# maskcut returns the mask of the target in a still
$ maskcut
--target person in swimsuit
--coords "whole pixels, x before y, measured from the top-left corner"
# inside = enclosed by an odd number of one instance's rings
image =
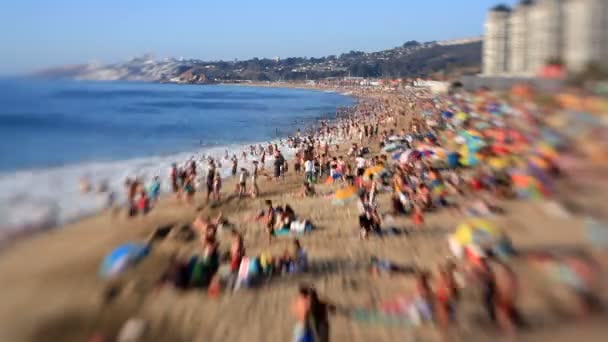
[[[206,180],[207,191],[206,198],[207,202],[208,202],[213,192],[213,188],[214,180],[216,172],[216,167],[214,162],[213,159],[209,159],[208,168],[208,172]]]
[[[219,171],[215,174],[213,185],[213,189],[214,199],[217,201],[221,200],[220,199],[220,194],[222,183],[221,177]]]
[[[310,290],[306,287],[300,287],[297,295],[291,307],[292,313],[296,319],[296,324],[294,328],[294,342],[315,342],[315,336],[308,320],[310,313]]]
[[[237,159],[236,155],[233,155],[231,159],[232,164],[231,173],[233,177],[236,175],[238,167],[238,157]]]
[[[242,259],[245,255],[245,249],[244,245],[243,238],[240,233],[233,229],[231,232],[232,240],[230,250],[230,267],[231,277],[229,287],[234,284],[235,284],[239,269]]]
[[[292,306],[292,312],[297,320],[296,326],[294,332],[294,341],[299,342],[329,342],[330,331],[329,314],[336,312],[336,307],[320,299],[315,289],[309,286],[301,285],[296,298]]]
[[[173,192],[177,194],[179,192],[178,177],[178,171],[177,166],[174,162],[171,167],[170,174],[170,181],[171,187]]]
[[[241,171],[239,177],[238,192],[239,198],[242,198],[246,193],[247,188],[246,184],[249,173],[248,173],[247,169],[241,167]]]
[[[144,215],[148,213],[150,207],[149,203],[149,199],[147,194],[145,190],[141,190],[139,194],[139,197],[137,201],[137,208],[139,213]]]
[[[275,211],[273,207],[272,202],[271,200],[266,200],[265,202],[267,206],[266,212],[265,215],[266,222],[265,223],[265,228],[268,238],[268,242],[271,243],[272,238],[274,234],[274,227],[276,223],[276,218]]]
[[[183,190],[186,195],[186,200],[189,204],[193,203],[193,199],[195,194],[194,177],[195,176],[191,174],[185,178]]]

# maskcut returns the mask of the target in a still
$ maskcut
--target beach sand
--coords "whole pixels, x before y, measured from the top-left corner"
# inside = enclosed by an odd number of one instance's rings
[[[330,199],[321,197],[303,199],[295,196],[303,180],[291,173],[280,183],[260,178],[261,196],[257,199],[228,199],[215,209],[204,204],[200,193],[194,206],[177,202],[172,196],[166,196],[147,216],[130,219],[109,211],[60,228],[17,241],[0,254],[1,289],[0,294],[0,341],[86,341],[97,333],[111,340],[129,317],[144,318],[149,324],[144,341],[291,341],[294,321],[289,307],[300,283],[314,284],[322,297],[343,308],[370,308],[397,295],[411,293],[414,279],[409,275],[373,278],[366,265],[372,254],[403,265],[434,270],[437,264],[449,255],[445,237],[465,217],[446,210],[426,215],[426,229],[408,234],[360,241],[358,235],[357,209],[354,202],[343,206],[333,206]],[[155,285],[173,253],[188,255],[199,248],[198,239],[187,243],[169,236],[154,244],[151,254],[138,265],[111,283],[97,277],[97,270],[104,255],[117,246],[128,241],[143,241],[159,227],[189,225],[198,213],[216,215],[220,211],[243,234],[248,256],[264,251],[279,254],[291,244],[291,237],[279,237],[269,246],[261,224],[249,219],[261,209],[266,198],[278,205],[290,204],[299,217],[311,220],[318,229],[299,238],[314,267],[310,273],[276,278],[259,288],[241,290],[235,294],[223,293],[217,298],[209,297],[206,291],[192,290],[181,292],[165,288],[156,290]],[[539,341],[605,340],[605,318],[596,317],[577,323],[554,308],[565,303],[549,299],[549,290],[541,276],[522,263],[515,262],[522,284],[521,307],[533,327],[519,336],[522,340]],[[516,247],[522,249],[589,248],[583,236],[582,218],[575,216],[565,218],[549,212],[544,202],[503,202],[506,213],[495,218],[496,222],[509,233]],[[432,327],[409,327],[360,322],[340,314],[331,317],[331,341],[441,341],[440,333]],[[502,337],[484,319],[484,314],[474,293],[466,293],[459,311],[459,328],[450,332],[450,340],[483,341]],[[219,231],[221,252],[229,249],[228,234]],[[397,218],[391,225],[402,228],[411,226],[409,218]],[[389,209],[389,194],[382,194],[379,201],[381,209]],[[318,185],[317,192],[329,192],[336,186]],[[234,183],[229,181],[224,184],[224,192],[233,190]],[[400,118],[399,126],[406,125],[409,114]]]

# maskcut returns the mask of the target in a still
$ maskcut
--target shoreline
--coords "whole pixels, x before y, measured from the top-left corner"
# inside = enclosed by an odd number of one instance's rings
[[[213,145],[194,150],[124,159],[100,161],[88,161],[45,168],[24,169],[15,171],[8,171],[0,174],[0,178],[11,179],[16,177],[37,178],[58,178],[60,173],[81,174],[96,174],[101,167],[107,172],[127,173],[138,172],[129,168],[153,167],[157,164],[163,177],[161,184],[163,185],[162,192],[166,193],[171,192],[164,176],[164,168],[170,167],[169,159],[180,164],[192,157],[210,156],[223,162],[222,173],[223,178],[227,179],[229,175],[230,162],[222,158],[225,149],[229,150],[231,154],[238,154],[240,166],[250,168],[251,160],[243,161],[239,153],[251,145],[267,144],[268,140],[261,140],[253,142],[231,143],[223,145]],[[76,223],[80,220],[99,214],[106,209],[104,204],[108,196],[118,196],[117,200],[122,206],[123,198],[122,179],[114,180],[97,176],[96,179],[89,179],[93,188],[90,193],[80,195],[87,207],[78,209],[79,213],[65,214],[65,209],[52,198],[38,199],[32,198],[32,202],[22,203],[21,207],[32,204],[32,209],[38,207],[36,218],[21,224],[8,224],[4,226],[0,225],[0,250],[10,248],[13,237],[20,240],[45,231],[60,229],[64,226]],[[113,191],[100,193],[95,190],[99,181],[113,183]],[[276,143],[287,138],[290,134],[279,137],[273,137],[269,142]],[[355,106],[359,100],[352,96],[346,96],[352,100],[351,106]],[[142,171],[149,181],[152,171]],[[316,124],[318,120],[313,117],[308,119],[310,124]],[[78,178],[73,178],[74,188],[77,188]],[[333,114],[329,119],[334,121],[336,107]],[[151,160],[155,165],[148,166]],[[124,167],[126,171],[117,171]],[[286,87],[283,89],[296,89],[290,87]],[[305,90],[316,91],[313,89],[303,89]]]

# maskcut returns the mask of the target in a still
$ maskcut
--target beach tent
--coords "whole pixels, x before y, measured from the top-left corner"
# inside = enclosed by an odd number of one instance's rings
[[[99,271],[99,275],[104,278],[108,278],[115,277],[140,261],[149,254],[150,248],[147,244],[139,243],[126,243],[112,250],[103,260]]]
[[[358,189],[354,186],[347,186],[347,187],[337,190],[334,196],[332,203],[337,205],[341,205],[346,203],[356,198],[358,193]]]

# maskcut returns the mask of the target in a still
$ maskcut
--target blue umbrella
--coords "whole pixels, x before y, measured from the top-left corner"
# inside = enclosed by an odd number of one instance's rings
[[[148,245],[140,243],[126,243],[114,249],[104,258],[99,271],[99,275],[104,278],[110,278],[118,275],[130,267],[136,264],[144,258],[149,253],[150,249]]]
[[[444,111],[442,114],[442,116],[446,119],[450,119],[452,118],[454,114],[452,112],[448,111]]]

